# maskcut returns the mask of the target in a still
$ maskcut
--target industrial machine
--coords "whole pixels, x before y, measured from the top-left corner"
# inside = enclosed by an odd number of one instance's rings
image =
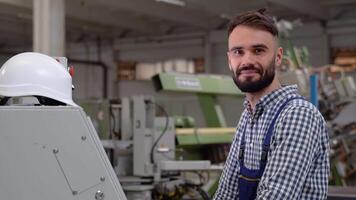
[[[101,134],[101,142],[105,148],[112,165],[123,187],[128,199],[184,199],[188,194],[189,198],[197,198],[210,199],[202,188],[203,184],[199,182],[201,171],[208,171],[213,170],[209,160],[183,160],[176,156],[176,131],[174,121],[161,106],[156,103],[154,97],[142,96],[134,96],[127,98],[122,98],[118,100],[106,101],[85,101],[80,103],[86,109],[90,111],[91,117],[99,130],[108,130],[102,127],[110,127],[110,134]],[[198,178],[187,178],[182,175],[187,173],[198,174]]]
[[[216,95],[226,95],[242,97],[234,85],[231,78],[226,76],[206,75],[195,76],[184,74],[159,74],[161,80],[155,80],[162,88],[157,90],[171,93],[175,92],[178,96],[187,93],[199,96],[196,101],[208,127],[196,127],[192,117],[176,116],[183,113],[173,113],[170,106],[176,107],[177,103],[164,98],[148,96],[135,96],[111,100],[85,100],[79,102],[90,116],[99,134],[116,173],[129,199],[173,199],[198,198],[209,199],[214,192],[222,168],[222,164],[226,158],[230,145],[235,133],[235,127],[226,127],[226,123],[220,106],[216,100]],[[168,85],[172,88],[164,87]]]

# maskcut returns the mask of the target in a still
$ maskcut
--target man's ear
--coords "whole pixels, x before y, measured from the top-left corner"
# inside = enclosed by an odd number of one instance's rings
[[[276,65],[279,66],[281,65],[283,56],[283,48],[282,47],[278,47],[276,54],[275,61]]]
[[[230,71],[232,71],[232,66],[230,60],[229,54],[227,51],[227,59]]]

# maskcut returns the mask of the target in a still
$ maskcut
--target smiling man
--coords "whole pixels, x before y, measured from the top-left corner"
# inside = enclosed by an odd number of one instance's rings
[[[281,65],[283,51],[278,42],[278,31],[272,17],[266,14],[264,9],[246,12],[232,19],[228,29],[228,61],[234,82],[240,90],[247,95],[244,103],[245,109],[239,121],[234,139],[214,199],[219,200],[233,200],[237,199],[244,200],[262,199],[267,200],[287,200],[302,199],[313,200],[326,199],[327,195],[329,168],[329,139],[324,119],[316,108],[298,94],[297,86],[282,86],[274,73],[277,66]]]

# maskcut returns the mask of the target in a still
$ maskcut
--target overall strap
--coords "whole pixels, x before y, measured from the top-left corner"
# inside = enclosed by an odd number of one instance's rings
[[[270,144],[274,129],[274,127],[279,115],[288,103],[293,100],[297,99],[301,99],[305,100],[303,97],[299,96],[297,97],[293,97],[286,100],[278,109],[269,127],[266,135],[264,139],[262,150],[261,161],[261,166],[265,166],[265,165],[267,161],[267,157],[270,146]]]
[[[239,153],[239,161],[242,165],[244,161],[245,145],[245,135],[247,124],[248,126],[247,120],[246,118],[246,121],[244,125],[243,132],[240,144]]]

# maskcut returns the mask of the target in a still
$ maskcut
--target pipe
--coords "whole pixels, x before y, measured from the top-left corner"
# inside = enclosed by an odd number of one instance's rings
[[[319,107],[318,104],[318,78],[316,74],[314,74],[310,76],[310,100],[313,105],[318,108]]]
[[[107,82],[108,76],[108,66],[104,63],[100,61],[94,61],[86,60],[76,59],[68,58],[68,63],[72,63],[85,64],[89,65],[98,66],[102,68],[103,70],[103,98],[106,99],[108,98],[108,80]]]

